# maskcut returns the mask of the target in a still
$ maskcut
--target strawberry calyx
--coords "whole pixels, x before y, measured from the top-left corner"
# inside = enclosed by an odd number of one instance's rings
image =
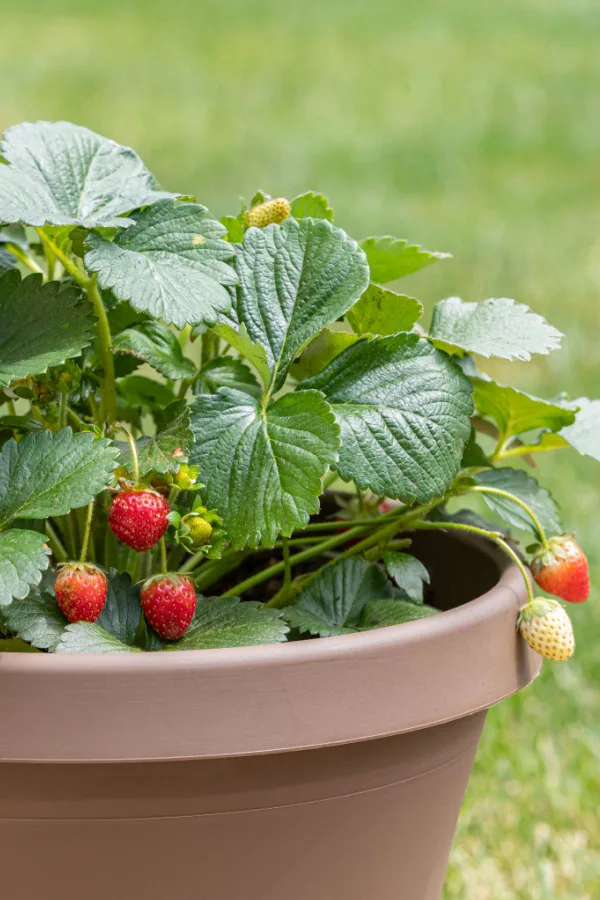
[[[518,621],[518,626],[523,622],[529,622],[536,618],[542,618],[557,608],[562,608],[560,603],[554,600],[547,598],[541,598],[537,597],[521,608]]]
[[[567,560],[570,556],[570,546],[574,541],[574,534],[570,533],[564,533],[549,538],[546,546],[538,545],[532,548],[534,553],[531,564],[532,569],[534,573],[561,560]]]
[[[65,570],[72,571],[78,570],[87,572],[89,574],[99,574],[105,577],[105,573],[102,568],[93,563],[86,561],[64,561],[56,564],[56,569],[59,571]]]
[[[141,589],[145,591],[149,589],[154,583],[167,581],[171,583],[174,587],[178,587],[183,582],[188,582],[192,584],[191,579],[187,576],[178,574],[178,573],[167,572],[165,573],[159,573],[151,576],[143,582]]]

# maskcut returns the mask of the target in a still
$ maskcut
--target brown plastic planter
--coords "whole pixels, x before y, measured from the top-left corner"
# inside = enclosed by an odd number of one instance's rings
[[[414,546],[431,571],[436,603],[447,610],[443,615],[362,634],[262,647],[148,655],[76,656],[0,654],[0,831],[2,896],[12,900],[122,900],[439,900],[451,841],[487,707],[525,686],[538,672],[542,661],[519,640],[514,622],[526,595],[519,573],[486,545],[427,533],[416,538]]]

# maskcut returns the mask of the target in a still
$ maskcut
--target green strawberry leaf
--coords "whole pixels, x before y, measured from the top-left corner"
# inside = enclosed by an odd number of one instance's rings
[[[373,600],[367,603],[362,612],[359,623],[359,630],[363,631],[383,627],[401,624],[437,614],[441,611],[426,605],[417,605],[411,602],[399,600],[384,600]]]
[[[409,245],[407,241],[389,236],[369,237],[359,242],[367,257],[372,281],[377,283],[386,284],[413,273],[442,259],[449,258],[452,254],[427,251],[417,245]]]
[[[569,444],[581,454],[590,456],[600,462],[600,400],[592,400],[582,397],[574,401],[574,405],[579,408],[574,422],[561,430],[560,437]]]
[[[237,255],[237,269],[240,281],[238,291],[237,312],[241,323],[245,325],[251,341],[260,343],[265,348],[274,391],[278,390],[284,383],[290,364],[303,347],[322,329],[345,314],[365,290],[368,282],[368,269],[364,255],[356,243],[343,232],[325,220],[305,219],[288,219],[282,226],[272,225],[262,229],[249,228]]]
[[[17,268],[17,261],[14,255],[9,251],[2,247],[0,247],[0,276],[6,272]]]
[[[159,473],[176,472],[181,460],[173,457],[174,450],[180,449],[186,454],[193,440],[193,435],[190,429],[190,412],[185,400],[176,400],[168,405],[163,413],[155,413],[157,431],[155,437],[145,436],[136,441],[136,448],[140,473],[143,476],[152,471]],[[119,464],[132,471],[133,465],[128,442],[114,442],[120,453]]]
[[[430,584],[430,576],[424,565],[412,555],[396,551],[386,551],[382,557],[388,574],[400,589],[401,588],[413,603],[422,604],[424,584]]]
[[[342,559],[325,567],[314,576],[298,595],[294,606],[286,607],[283,613],[289,624],[301,632],[323,637],[351,633],[359,630],[359,621],[365,604],[372,600],[391,598],[394,594],[394,589],[384,573],[376,566],[360,558]]]
[[[334,221],[334,211],[331,207],[327,198],[321,193],[317,193],[310,191],[294,198],[291,203],[291,215],[297,219],[309,217],[315,219],[324,219],[330,222]]]
[[[111,653],[142,652],[140,648],[126,644],[110,633],[97,623],[78,622],[66,626],[55,649],[56,653],[62,654],[67,653]]]
[[[32,531],[21,529],[11,529],[0,533],[0,606],[10,604],[13,598],[21,599],[27,596],[31,586],[35,586],[40,582],[42,571],[48,567],[50,550],[47,548],[45,535]]]
[[[474,389],[473,396],[476,409],[481,415],[494,421],[498,427],[500,435],[499,442],[503,443],[519,434],[541,428],[555,432],[575,422],[575,413],[567,407],[538,398],[511,387],[505,386],[488,379],[479,377],[472,379]]]
[[[200,395],[193,404],[191,426],[195,439],[190,451],[190,463],[199,467],[199,479],[205,485],[206,505],[219,513],[234,548],[240,549],[246,546],[272,545],[280,532],[286,535],[307,523],[310,515],[318,511],[323,477],[334,460],[339,443],[339,432],[331,409],[318,392],[306,391],[284,395],[264,410],[255,398],[244,392],[221,388],[216,395]]]
[[[342,444],[336,468],[344,480],[353,480],[361,488],[409,503],[415,500],[423,502],[442,495],[449,487],[459,470],[465,444],[471,432],[470,417],[473,409],[469,382],[451,359],[415,334],[400,334],[395,336],[360,340],[337,357],[319,374],[302,382],[299,387],[322,391],[334,410],[342,432]]]
[[[224,216],[220,218],[220,221],[226,230],[227,236],[227,240],[231,243],[239,243],[243,241],[245,230],[244,217],[242,214],[237,216]]]
[[[390,290],[371,283],[358,301],[347,314],[346,318],[356,334],[361,335],[369,334],[383,336],[411,330],[423,313],[423,306],[417,299],[407,296],[398,294]]]
[[[343,331],[336,331],[326,328],[304,349],[301,354],[292,364],[290,368],[290,374],[298,380],[306,378],[318,373],[346,348],[358,340],[358,335]]]
[[[125,402],[127,406],[146,410],[159,410],[175,401],[175,397],[172,386],[144,376],[132,374],[119,379],[117,383],[117,390],[119,395]]]
[[[94,326],[89,304],[80,303],[80,291],[72,287],[66,287],[55,281],[43,285],[41,275],[33,274],[22,280],[18,272],[12,271],[0,276],[0,387],[7,386],[12,380],[45,372],[49,366],[55,366],[79,354],[82,348],[89,344]]]
[[[245,324],[234,326],[223,323],[215,328],[215,333],[240,353],[257,371],[265,387],[269,385],[271,376],[265,348],[259,342],[255,342],[250,339]]]
[[[252,372],[241,360],[231,357],[220,357],[207,362],[201,369],[194,385],[194,394],[215,394],[221,386],[248,393],[258,398],[262,392],[257,380]]]
[[[127,353],[139,360],[146,362],[167,378],[174,380],[179,380],[193,377],[196,371],[194,363],[184,355],[176,335],[168,328],[159,322],[150,321],[139,324],[134,328],[129,328],[122,331],[113,339],[113,349],[120,353]]]
[[[436,345],[449,352],[473,353],[486,357],[499,357],[504,359],[529,361],[534,354],[546,354],[559,348],[562,334],[546,322],[543,317],[532,312],[529,307],[506,298],[485,300],[479,303],[468,303],[455,296],[435,304],[430,333]]]
[[[73,434],[68,426],[53,436],[49,431],[28,434],[18,443],[13,440],[7,441],[0,454],[0,523],[4,524],[14,518],[38,519],[67,514],[72,509],[87,505],[109,484],[115,464],[116,450],[105,438],[95,439],[92,433]]]
[[[98,624],[124,644],[134,645],[136,637],[136,632],[141,619],[140,590],[139,584],[134,584],[128,573],[119,573],[116,569],[112,568],[106,571],[108,583],[108,591],[105,605],[97,621]]]
[[[285,641],[288,628],[279,610],[265,609],[260,603],[250,602],[241,602],[237,597],[205,598],[199,597],[193,620],[186,634],[178,641],[167,645],[166,650],[194,650],[272,644]]]
[[[522,470],[507,467],[495,469],[488,469],[473,476],[476,483],[485,487],[500,489],[515,495],[529,506],[537,517],[543,529],[550,535],[559,534],[563,532],[558,506],[548,490],[540,486],[535,479]],[[506,523],[521,530],[528,530],[537,536],[537,532],[530,517],[519,505],[499,495],[482,493],[482,495],[487,505]]]
[[[21,123],[7,130],[0,146],[0,155],[9,165],[0,165],[0,220],[12,223],[22,222],[33,226],[54,225],[80,225],[86,228],[122,225],[130,220],[121,218],[125,213],[175,195],[157,189],[156,182],[135,152],[98,135],[86,128],[63,122]]]
[[[233,247],[223,240],[225,230],[219,222],[211,218],[205,207],[192,203],[180,203],[166,199],[132,216],[134,225],[118,231],[113,241],[109,241],[94,233],[89,235],[86,243],[85,266],[96,274],[102,288],[110,288],[119,299],[128,301],[136,309],[180,327],[188,323],[214,325],[220,313],[227,313],[231,306],[231,297],[225,286],[235,284],[237,280],[234,270],[226,263],[234,257]]]
[[[54,651],[67,625],[68,621],[61,611],[55,598],[54,591],[55,572],[48,570],[43,573],[40,584],[31,589],[25,598],[12,603],[5,611],[6,621],[10,631],[24,641],[39,649]]]

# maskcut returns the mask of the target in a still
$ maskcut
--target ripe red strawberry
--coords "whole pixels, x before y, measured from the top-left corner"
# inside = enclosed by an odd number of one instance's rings
[[[89,622],[95,622],[103,609],[106,599],[108,586],[106,577],[100,569],[90,563],[66,563],[61,566],[56,578],[54,588],[58,604],[63,613],[71,623],[82,621]]]
[[[167,516],[171,510],[166,499],[156,492],[148,489],[124,489],[115,498],[108,512],[108,521],[111,529],[117,538],[128,546],[138,551],[148,550],[158,542],[168,528]]]
[[[541,550],[534,556],[531,567],[537,584],[545,591],[571,603],[581,603],[588,599],[590,589],[589,570],[588,563],[585,555],[571,535],[566,534],[550,539],[548,548]]]
[[[172,574],[153,576],[141,588],[140,597],[143,613],[147,621],[160,636],[168,640],[175,640],[181,638],[188,629],[193,617],[196,606],[196,596],[194,586],[188,577]]]

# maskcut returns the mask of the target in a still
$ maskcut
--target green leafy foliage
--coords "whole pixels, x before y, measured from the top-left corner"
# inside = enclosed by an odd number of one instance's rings
[[[134,374],[118,379],[117,389],[120,396],[128,406],[135,407],[144,410],[156,410],[171,404],[176,399],[171,385],[140,375]]]
[[[244,324],[234,326],[227,324],[220,324],[215,330],[216,334],[238,351],[258,372],[265,386],[269,386],[271,375],[266,350],[259,342],[251,339]]]
[[[342,432],[342,442],[337,469],[344,480],[354,480],[360,488],[407,502],[429,500],[445,493],[459,470],[464,447],[471,431],[470,420],[472,405],[469,382],[451,359],[414,334],[399,335],[358,341],[337,357],[319,374],[303,382],[300,387],[322,391],[334,410]]]
[[[282,226],[272,225],[262,229],[251,228],[247,232],[237,257],[239,280],[237,310],[240,321],[245,325],[251,341],[259,342],[265,349],[275,391],[282,386],[291,363],[298,353],[320,330],[345,314],[362,294],[368,284],[368,268],[364,254],[355,242],[342,231],[324,220],[304,219],[288,219]]]
[[[145,436],[136,441],[136,449],[141,476],[153,471],[160,473],[175,472],[181,460],[173,456],[174,451],[181,449],[185,455],[194,439],[190,427],[190,412],[185,400],[177,400],[169,404],[163,412],[156,414],[157,428],[155,437]],[[133,468],[130,449],[127,442],[114,442],[120,452],[119,463],[131,472]]]
[[[97,621],[106,631],[125,644],[131,645],[135,644],[136,634],[141,618],[140,586],[132,582],[131,576],[127,573],[120,573],[115,569],[107,570],[108,589],[105,605]]]
[[[561,430],[560,437],[580,453],[600,461],[600,400],[593,400],[583,397],[574,401],[574,406],[579,408],[574,422]]]
[[[505,467],[507,468],[488,469],[474,476],[474,480],[480,485],[505,491],[514,495],[525,502],[533,511],[543,528],[550,535],[563,533],[558,507],[548,490],[540,486],[535,479],[522,470]],[[537,533],[530,516],[518,505],[508,499],[498,495],[484,493],[483,497],[488,506],[506,523],[522,530],[532,531],[537,537]]]
[[[55,576],[53,572],[47,570],[42,576],[39,586],[32,588],[25,597],[12,603],[5,611],[7,625],[11,632],[38,649],[51,651],[55,650],[68,622],[58,606],[53,589]]]
[[[48,431],[27,434],[19,443],[13,440],[7,441],[0,454],[0,525],[17,517],[38,519],[65,514],[71,509],[86,505],[109,483],[115,464],[116,451],[107,439],[95,439],[92,433],[73,434],[71,428],[64,428],[54,436]]]
[[[49,564],[49,550],[46,545],[46,540],[45,536],[36,532],[19,528],[0,532],[0,606],[10,604],[13,598],[23,598],[27,596],[31,586],[39,583],[42,572]]]
[[[330,408],[318,392],[308,391],[284,395],[264,410],[255,398],[244,392],[222,388],[214,395],[200,395],[193,404],[191,426],[195,439],[190,452],[190,462],[199,467],[199,478],[205,486],[206,505],[219,513],[234,548],[273,544],[279,532],[288,535],[296,528],[306,524],[310,515],[318,511],[323,477],[335,457],[339,442],[339,431]]]
[[[235,597],[223,597],[219,598],[199,598],[195,614],[191,624],[183,638],[176,642],[167,646],[166,650],[196,650],[268,644],[273,644],[285,641],[288,628],[279,611],[265,608],[256,602],[241,602]]]
[[[236,274],[228,263],[234,255],[233,248],[223,240],[225,229],[219,222],[211,218],[206,208],[197,204],[176,202],[166,200],[133,215],[133,225],[118,231],[112,242],[93,233],[89,235],[86,245],[88,249],[84,259],[86,267],[97,273],[100,286],[110,288],[119,299],[129,301],[134,308],[182,328],[187,323],[214,325],[220,313],[227,313],[231,306],[231,296],[224,286],[236,284]]]
[[[184,356],[182,349],[176,335],[168,328],[159,322],[148,321],[139,324],[134,328],[128,328],[120,332],[113,340],[113,347],[116,351],[129,354],[139,360],[146,362],[169,379],[177,380],[191,377],[196,373],[196,368],[191,360]]]
[[[391,236],[370,237],[360,241],[360,245],[366,254],[370,269],[372,282],[386,284],[413,273],[442,259],[449,258],[451,254],[427,251],[417,245],[410,245],[405,239],[398,239]]]
[[[344,331],[335,331],[326,327],[305,349],[301,354],[292,364],[290,368],[290,374],[298,380],[302,380],[318,373],[346,348],[358,341],[358,335]]]
[[[384,563],[388,574],[396,584],[407,596],[414,603],[422,604],[424,585],[430,583],[430,576],[424,565],[415,557],[409,554],[397,551],[386,551],[383,556]]]
[[[79,622],[66,626],[55,649],[55,653],[92,653],[96,654],[115,653],[142,652],[140,648],[124,643],[97,623]]]
[[[371,283],[358,301],[347,314],[348,321],[355,332],[359,335],[371,334],[383,336],[411,330],[419,319],[423,312],[422,304],[416,299],[408,296],[398,294],[390,290]]]
[[[294,198],[291,203],[291,213],[293,217],[297,219],[307,217],[317,219],[325,219],[332,223],[334,219],[334,211],[331,207],[327,198],[321,193],[317,193],[310,191]]]
[[[510,387],[499,384],[489,379],[473,378],[473,397],[477,411],[483,416],[493,420],[498,427],[500,434],[500,442],[504,442],[512,437],[537,429],[545,429],[551,431],[557,431],[576,421],[574,411],[560,404],[546,401]]]
[[[479,303],[468,303],[455,296],[437,303],[434,308],[430,336],[440,346],[449,352],[467,352],[484,356],[529,361],[534,354],[546,354],[559,348],[562,335],[558,330],[549,325],[543,317],[532,312],[529,307],[506,298],[485,300]]]
[[[373,600],[366,604],[361,614],[358,630],[367,630],[401,624],[438,614],[439,610],[425,604],[419,605],[412,602],[397,600]]]
[[[30,275],[22,281],[18,272],[12,271],[0,276],[0,387],[8,385],[12,380],[42,373],[50,366],[54,366],[77,355],[90,342],[93,324],[89,306],[82,303],[79,290],[53,282],[43,285],[41,275]]]
[[[14,270],[17,266],[17,261],[14,255],[4,247],[0,246],[0,275],[10,270]]]
[[[175,195],[157,189],[155,181],[135,152],[98,135],[86,128],[64,122],[22,123],[7,130],[0,146],[0,155],[9,165],[0,166],[0,221],[12,223],[21,222],[36,226],[53,225],[80,225],[86,228],[101,226],[118,226],[128,222],[121,217],[129,211]]]
[[[208,362],[201,368],[194,385],[195,394],[212,394],[217,392],[221,386],[248,393],[257,398],[261,395],[261,389],[256,378],[252,372],[241,360],[231,357],[219,357]]]

